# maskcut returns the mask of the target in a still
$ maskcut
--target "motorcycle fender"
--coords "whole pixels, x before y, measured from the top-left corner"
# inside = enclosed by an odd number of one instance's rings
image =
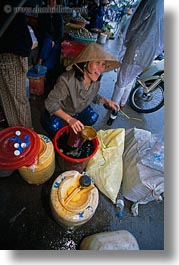
[[[160,72],[164,71],[164,59],[160,61],[154,61],[150,67],[141,73],[140,78],[141,79],[149,77],[154,75]]]

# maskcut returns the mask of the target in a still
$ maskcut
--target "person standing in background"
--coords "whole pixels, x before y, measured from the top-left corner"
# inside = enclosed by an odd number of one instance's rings
[[[124,41],[124,47],[121,51],[122,64],[118,72],[116,80],[112,97],[112,100],[118,102],[120,107],[124,107],[128,99],[129,95],[137,76],[146,68],[150,66],[153,61],[159,54],[163,52],[164,48],[164,0],[141,0],[136,10],[131,19],[128,27],[126,33]]]
[[[6,119],[9,126],[22,126],[32,128],[31,110],[30,105],[27,94],[26,87],[26,74],[28,70],[28,58],[31,52],[32,41],[26,20],[24,13],[14,13],[13,7],[18,7],[18,1],[12,1],[2,0],[0,6],[0,23],[1,27],[0,44],[0,104],[3,110]],[[12,22],[11,20],[12,16],[14,16]]]
[[[93,2],[92,4],[90,0],[88,7],[89,5],[89,11],[90,21],[89,30],[97,29],[100,30],[102,29],[104,23],[103,19],[105,12],[105,6],[109,4],[109,1],[107,0],[101,0],[99,7],[96,2],[96,1],[93,0]]]
[[[58,11],[55,11],[55,9],[57,6],[57,0],[47,0],[47,12],[38,15],[37,40],[38,39],[39,54],[37,64],[35,67],[38,73],[39,71],[40,73],[41,66],[47,68],[47,71],[54,70],[60,61],[61,47],[61,42],[63,41],[64,33],[64,23],[62,14]],[[54,12],[50,12],[50,11],[53,7],[54,11]],[[48,8],[49,6],[49,10],[48,12]]]

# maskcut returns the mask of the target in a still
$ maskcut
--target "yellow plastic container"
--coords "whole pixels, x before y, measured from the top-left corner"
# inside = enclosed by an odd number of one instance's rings
[[[96,209],[98,205],[99,197],[98,190],[92,182],[89,187],[81,188],[79,185],[79,180],[82,175],[78,171],[70,170],[63,173],[56,178],[51,189],[50,200],[50,204],[53,216],[58,224],[64,225],[72,228],[83,224],[90,220],[94,214]]]
[[[36,162],[32,165],[29,167],[24,166],[19,169],[18,170],[23,179],[29,183],[30,184],[41,184],[47,181],[53,175],[55,168],[55,153],[53,144],[51,140],[46,136],[39,134],[40,140],[40,149],[38,154],[36,158]]]

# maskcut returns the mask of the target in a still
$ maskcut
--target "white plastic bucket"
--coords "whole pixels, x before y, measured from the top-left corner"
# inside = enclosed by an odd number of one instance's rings
[[[93,39],[95,39],[97,42],[98,37],[98,33],[92,33]]]
[[[57,177],[54,182],[51,189],[50,198],[50,205],[53,217],[59,225],[73,229],[74,227],[79,226],[89,221],[95,213],[96,209],[98,205],[99,197],[98,189],[94,186],[93,182],[90,186],[79,190],[79,177],[82,175],[78,171],[74,170],[70,170],[64,172]],[[77,192],[74,197],[72,197],[70,201],[66,202],[76,190]]]
[[[105,44],[106,43],[107,35],[103,33],[101,33],[99,34],[98,43],[103,44]]]

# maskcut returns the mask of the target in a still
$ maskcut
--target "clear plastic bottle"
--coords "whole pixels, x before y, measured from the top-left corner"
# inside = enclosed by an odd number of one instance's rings
[[[109,120],[108,118],[107,125],[110,126],[111,126],[114,120],[116,119],[119,112],[118,110],[113,110],[110,115]]]
[[[117,217],[118,216],[121,220],[123,217],[124,203],[124,197],[121,195],[119,195],[116,202],[116,206],[118,209]]]

